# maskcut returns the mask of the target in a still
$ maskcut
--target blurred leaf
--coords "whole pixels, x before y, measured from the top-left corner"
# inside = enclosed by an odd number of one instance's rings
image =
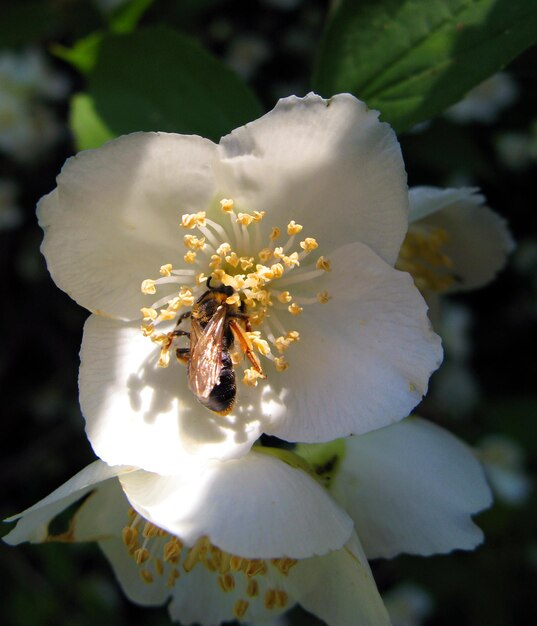
[[[69,122],[71,130],[75,138],[75,143],[77,150],[83,150],[98,147],[115,136],[105,125],[96,113],[93,100],[87,94],[79,93],[72,97],[70,105],[70,118]]]
[[[102,32],[95,32],[79,40],[70,48],[64,46],[59,44],[55,44],[51,46],[51,52],[63,60],[69,63],[83,73],[87,73],[94,67],[99,50],[100,45],[104,35]]]
[[[132,32],[147,9],[152,5],[154,0],[131,0],[130,2],[117,8],[112,14],[109,20],[109,27],[112,32],[119,33],[127,33]]]
[[[314,74],[314,88],[325,96],[347,91],[353,93],[371,107],[381,111],[383,119],[401,131],[435,115],[462,98],[467,91],[498,70],[537,40],[537,13],[534,0],[361,0],[343,0],[335,11],[324,35]]]
[[[255,96],[237,75],[191,40],[170,29],[161,27],[142,30],[129,35],[107,35],[103,40],[96,65],[90,76],[90,91],[97,113],[107,127],[116,135],[142,130],[147,131],[155,130],[198,134],[216,140],[233,129],[259,116],[263,112]]]
[[[104,31],[99,30],[88,35],[80,39],[71,47],[64,46],[60,44],[53,44],[51,47],[51,52],[63,60],[69,63],[83,73],[88,73],[95,65],[101,43],[105,34]],[[143,14],[155,0],[134,0],[126,5],[118,8],[113,14],[109,21],[109,27],[111,32],[120,33],[129,33],[135,28]]]
[[[16,2],[6,3],[0,9],[0,48],[17,48],[37,41],[54,33],[58,27],[58,17],[53,10],[51,5],[40,0],[26,2]]]

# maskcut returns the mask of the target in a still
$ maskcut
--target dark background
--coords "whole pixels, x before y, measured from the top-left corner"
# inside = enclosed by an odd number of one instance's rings
[[[458,125],[443,119],[433,120],[425,131],[400,137],[411,184],[447,185],[459,179],[481,187],[491,207],[507,218],[518,246],[508,265],[494,283],[478,291],[452,298],[468,307],[472,314],[470,367],[481,392],[478,403],[467,414],[458,416],[432,400],[427,401],[422,413],[474,444],[488,433],[505,433],[525,449],[527,474],[534,475],[537,460],[535,363],[537,300],[537,236],[535,187],[537,160],[513,170],[500,161],[495,142],[504,132],[528,133],[537,116],[537,49],[530,49],[507,68],[519,87],[519,97],[494,123]],[[25,215],[16,229],[0,231],[2,293],[0,352],[3,433],[0,460],[1,516],[9,516],[36,502],[94,458],[85,436],[77,398],[78,352],[86,313],[52,283],[39,249],[42,234],[35,221],[35,202],[51,189],[64,160],[75,151],[67,132],[65,138],[33,165],[21,165],[0,154],[0,177],[16,178],[20,186],[19,203]],[[517,507],[499,503],[478,517],[487,543],[474,552],[428,558],[404,557],[372,564],[382,593],[402,581],[414,581],[432,594],[435,610],[424,623],[431,626],[505,626],[537,622],[537,538],[537,500],[534,490],[525,503]],[[108,564],[94,545],[45,545],[10,548],[0,544],[0,589],[2,621],[6,625],[43,626],[47,625],[92,626],[96,623],[157,625],[170,623],[165,608],[143,609],[125,601]],[[307,93],[313,59],[328,5],[323,0],[297,2],[295,8],[283,10],[262,2],[224,0],[179,2],[157,0],[142,20],[143,24],[165,23],[193,36],[221,59],[228,59],[246,36],[264,51],[257,65],[251,66],[248,81],[268,111],[281,96]],[[48,32],[33,41],[44,49],[53,42],[69,43],[101,26],[101,17],[91,2],[53,2],[59,16]],[[83,87],[83,79],[68,66],[50,56],[52,64],[70,77],[73,92]],[[26,31],[8,43],[19,47],[33,40],[30,25]],[[291,616],[295,624],[317,623],[296,609]],[[66,102],[52,105],[60,117],[67,121],[68,106]]]

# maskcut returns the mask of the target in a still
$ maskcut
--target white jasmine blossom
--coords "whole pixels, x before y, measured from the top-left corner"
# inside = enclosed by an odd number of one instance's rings
[[[21,210],[16,201],[18,193],[16,182],[8,179],[0,179],[0,231],[7,230],[17,227],[22,222],[22,215]]]
[[[502,111],[515,102],[518,96],[518,86],[511,76],[504,72],[499,72],[468,92],[465,98],[448,109],[444,114],[448,118],[459,123],[477,122],[487,124],[495,122]]]
[[[412,417],[390,426],[367,434],[319,445],[299,445],[296,451],[310,463],[354,521],[356,530],[368,558],[391,558],[402,553],[427,556],[432,554],[449,552],[455,549],[472,550],[483,540],[483,533],[473,522],[472,516],[491,505],[491,494],[481,465],[472,449],[445,430],[422,419]]]
[[[413,187],[409,191],[410,201],[409,228],[396,266],[412,275],[419,289],[433,308],[439,294],[470,290],[480,287],[491,281],[499,270],[504,266],[507,256],[515,246],[505,221],[484,204],[486,199],[475,188],[443,189],[432,187]]]
[[[68,83],[64,77],[52,70],[42,53],[36,49],[30,49],[21,53],[7,52],[0,54],[0,151],[5,153],[22,162],[32,161],[56,141],[64,130],[52,111],[48,107],[46,102],[64,98],[68,90]]]
[[[433,610],[433,600],[430,594],[423,588],[412,583],[404,583],[400,584],[382,596],[391,620],[392,626],[421,626]]]
[[[94,313],[86,324],[81,354],[80,397],[88,436],[98,456],[111,465],[127,464],[164,474],[180,472],[186,453],[224,459],[245,454],[263,431],[290,441],[320,442],[381,427],[407,415],[426,391],[429,376],[442,356],[438,338],[430,329],[423,300],[407,275],[393,269],[408,223],[406,178],[399,147],[392,130],[353,96],[341,94],[327,101],[313,95],[283,99],[270,113],[223,138],[218,146],[201,137],[139,132],[70,158],[58,178],[58,187],[39,203],[39,220],[46,233],[42,249],[56,284]],[[238,385],[237,402],[222,416],[202,407],[188,386],[187,368],[176,361],[175,350],[188,351],[188,340],[173,333],[176,328],[189,330],[189,319],[180,321],[207,289],[208,277],[212,288],[220,286],[219,303],[236,316],[246,338],[230,347]]]
[[[533,487],[532,482],[525,469],[525,451],[516,441],[504,435],[494,434],[485,437],[477,444],[477,452],[484,466],[487,476],[492,488],[498,499],[509,505],[520,506],[526,502]]]
[[[275,618],[297,603],[332,625],[351,626],[357,622],[377,626],[390,623],[349,518],[331,499],[323,487],[303,470],[283,462],[275,456],[253,452],[242,459],[210,463],[204,470],[201,464],[188,475],[163,477],[123,467],[112,468],[99,461],[92,464],[46,498],[12,520],[19,519],[17,525],[4,539],[9,543],[53,541],[97,541],[111,563],[120,582],[130,599],[142,605],[159,605],[171,598],[169,609],[172,618],[186,625],[195,623],[210,626],[234,619],[259,624]],[[58,536],[49,536],[48,525],[57,514],[92,491],[73,517],[66,532]]]

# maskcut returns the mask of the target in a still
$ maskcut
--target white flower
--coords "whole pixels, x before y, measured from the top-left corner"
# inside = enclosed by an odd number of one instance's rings
[[[517,442],[503,435],[493,434],[482,439],[477,446],[478,455],[482,462],[491,485],[498,498],[507,504],[515,506],[524,505],[532,489],[532,482],[525,470],[525,452]]]
[[[22,162],[31,161],[57,140],[63,131],[62,127],[51,110],[45,104],[45,100],[59,100],[67,94],[68,84],[64,77],[51,70],[40,50],[30,49],[18,54],[6,52],[0,55],[0,150]]]
[[[433,398],[436,406],[442,407],[442,411],[455,418],[462,418],[475,407],[479,399],[480,390],[478,381],[471,366],[472,346],[471,336],[473,328],[473,321],[471,311],[463,305],[449,301],[444,304],[441,309],[437,329],[443,340],[444,354],[443,364],[435,376],[429,396]]]
[[[218,146],[200,137],[157,133],[139,133],[119,138],[96,150],[84,152],[69,160],[58,178],[58,187],[39,203],[39,220],[46,233],[42,249],[55,282],[94,314],[86,323],[81,354],[80,397],[88,436],[98,456],[111,465],[128,464],[165,474],[180,471],[186,453],[227,459],[246,453],[262,432],[293,441],[320,442],[381,427],[407,415],[426,391],[428,379],[442,357],[438,337],[430,330],[425,304],[408,275],[392,269],[408,224],[406,179],[399,147],[391,129],[354,97],[341,94],[328,101],[313,95],[281,100],[272,112],[223,138]],[[175,348],[187,349],[189,343],[171,335],[180,314],[187,312],[205,290],[208,275],[214,285],[227,285],[233,295],[218,295],[236,316],[241,301],[253,327],[245,342],[251,356],[244,372],[237,366],[238,400],[229,415],[218,415],[201,406],[189,389],[187,371],[174,357]],[[236,345],[230,354],[235,361],[244,357]]]
[[[483,469],[471,448],[443,429],[422,419],[412,417],[390,426],[367,434],[322,445],[299,445],[296,451],[312,465],[320,477],[324,478],[333,496],[347,511],[353,520],[367,558],[390,558],[402,553],[427,556],[432,554],[449,552],[455,549],[472,549],[483,540],[482,531],[473,523],[472,516],[491,505],[491,495]]]
[[[433,610],[433,601],[429,593],[421,587],[411,583],[402,583],[382,596],[391,620],[392,626],[420,626]]]
[[[211,626],[235,619],[256,623],[273,619],[297,602],[333,626],[353,626],[357,623],[373,626],[389,625],[388,618],[348,516],[333,502],[322,486],[305,472],[267,454],[253,452],[241,459],[201,465],[181,477],[163,477],[127,468],[112,468],[99,461],[92,464],[46,498],[14,519],[20,518],[16,526],[4,539],[12,545],[25,541],[98,541],[129,598],[142,605],[159,605],[171,598],[169,609],[172,618],[186,625],[195,623]],[[91,495],[76,512],[66,533],[55,537],[48,534],[49,523],[56,515],[91,491]]]
[[[518,88],[516,83],[510,75],[504,72],[499,72],[468,92],[465,98],[445,111],[445,116],[454,121],[460,123],[478,122],[483,123],[492,123],[496,121],[503,110],[515,102],[518,96]]]
[[[0,179],[0,231],[5,230],[9,230],[18,226],[22,220],[22,215],[20,207],[16,204],[17,186],[14,181],[7,179]]]
[[[410,202],[409,228],[396,265],[399,269],[409,272],[433,309],[437,304],[438,295],[474,289],[488,283],[504,265],[507,256],[515,246],[505,221],[484,204],[485,199],[475,188],[443,189],[432,187],[413,187],[409,191]]]

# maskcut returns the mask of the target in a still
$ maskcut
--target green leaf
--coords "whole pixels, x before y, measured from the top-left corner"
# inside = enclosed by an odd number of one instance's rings
[[[350,92],[382,112],[382,117],[400,131],[437,114],[463,97],[467,91],[498,70],[537,40],[537,12],[534,0],[343,0],[335,11],[324,35],[313,78],[314,88],[326,97],[341,92]]]
[[[95,32],[77,41],[71,48],[58,44],[54,44],[50,47],[50,51],[56,56],[69,63],[83,73],[88,73],[94,67],[98,54],[100,45],[104,35],[104,32]]]
[[[154,0],[132,0],[125,5],[118,7],[112,14],[109,20],[109,27],[112,32],[119,33],[127,33],[132,32],[145,12],[150,7]]]
[[[70,109],[69,124],[75,139],[75,143],[77,150],[83,150],[98,147],[115,136],[106,126],[96,113],[92,99],[86,94],[80,93],[73,96],[70,103]]]
[[[129,35],[106,35],[102,41],[96,66],[90,75],[89,85],[96,111],[106,126],[116,135],[137,131],[163,131],[198,134],[216,140],[233,129],[261,115],[263,110],[254,95],[237,75],[191,40],[170,29],[160,27],[142,30]]]

